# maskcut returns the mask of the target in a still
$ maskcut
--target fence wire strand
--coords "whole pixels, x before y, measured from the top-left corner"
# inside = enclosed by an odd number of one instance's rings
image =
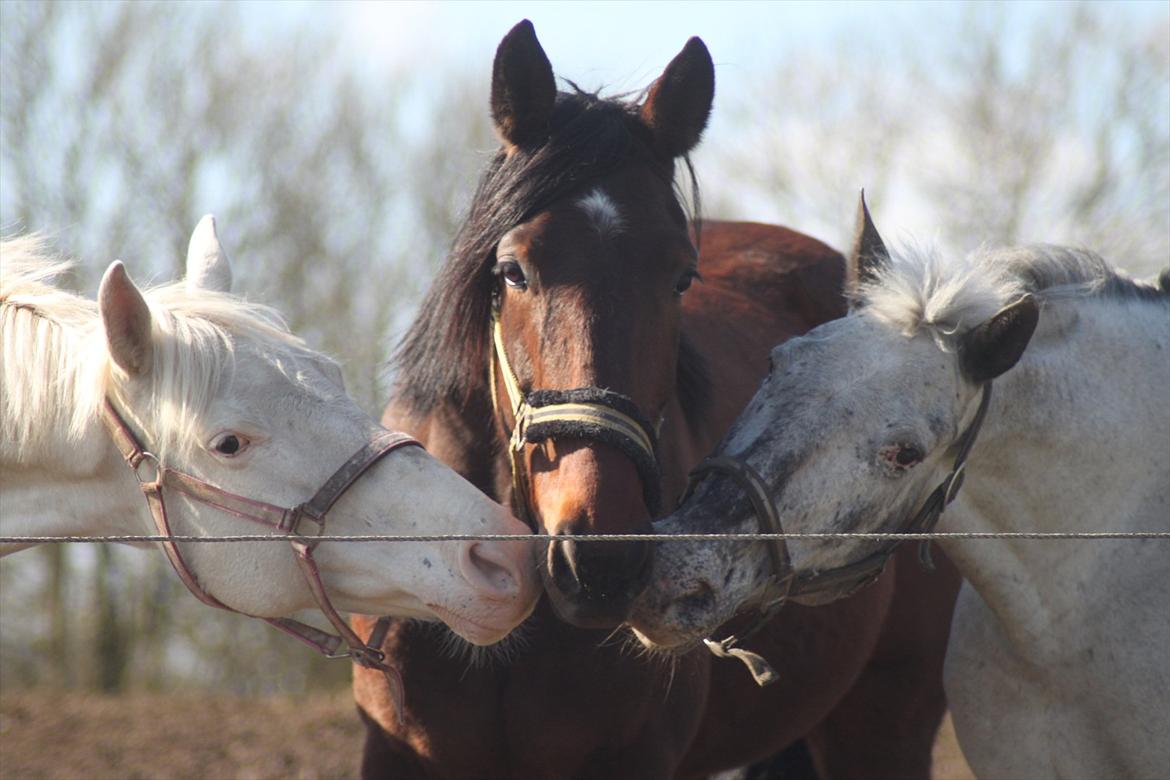
[[[1024,532],[939,532],[917,533],[881,532],[828,532],[689,534],[624,533],[572,535],[573,542],[665,541],[766,541],[784,539],[944,540],[949,539],[992,539],[1109,540],[1170,539],[1170,532],[1158,531],[1114,532]],[[0,536],[0,544],[154,543],[159,542],[204,543],[287,542],[291,540],[310,542],[363,543],[386,542],[503,541],[563,540],[566,536],[543,533],[528,534],[424,534],[402,535],[324,535],[320,536],[280,535],[236,535],[214,536],[186,535],[28,536]]]

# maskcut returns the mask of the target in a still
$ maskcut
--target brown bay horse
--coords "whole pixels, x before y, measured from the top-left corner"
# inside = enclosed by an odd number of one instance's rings
[[[788,606],[747,644],[775,665],[780,681],[759,689],[741,665],[698,650],[672,658],[645,656],[616,630],[647,577],[653,546],[642,542],[579,542],[575,537],[598,533],[649,531],[659,507],[672,506],[685,487],[687,471],[712,449],[764,377],[772,345],[845,313],[842,257],[810,237],[769,225],[709,221],[692,231],[675,188],[675,166],[699,141],[713,101],[714,69],[704,44],[693,38],[638,104],[556,90],[553,72],[529,22],[520,23],[504,38],[495,57],[491,106],[503,146],[487,168],[457,241],[400,349],[398,385],[383,420],[420,438],[431,453],[529,520],[537,530],[565,537],[545,546],[538,563],[547,593],[533,617],[496,657],[469,658],[452,649],[449,635],[427,624],[396,622],[383,648],[406,682],[406,703],[400,720],[382,678],[355,668],[355,697],[368,728],[363,777],[526,778],[688,778],[761,759],[804,738],[818,773],[826,777],[928,777],[932,741],[942,714],[941,666],[958,577],[939,555],[940,571],[927,576],[912,558],[895,560],[878,582],[845,600],[823,607]],[[373,619],[354,618],[364,636]],[[522,403],[508,392],[513,378]],[[554,421],[539,415],[562,409]]]

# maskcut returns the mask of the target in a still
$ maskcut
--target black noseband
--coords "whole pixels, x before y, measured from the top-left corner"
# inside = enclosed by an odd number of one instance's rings
[[[645,505],[652,516],[658,515],[661,507],[661,483],[657,457],[657,431],[646,419],[632,399],[622,394],[596,387],[586,387],[567,390],[538,390],[525,394],[521,389],[504,348],[498,312],[493,311],[492,324],[493,347],[489,367],[490,388],[492,403],[498,417],[495,364],[498,359],[514,422],[509,449],[509,459],[512,471],[514,502],[528,524],[533,525],[522,488],[522,464],[517,456],[524,444],[542,442],[551,439],[576,438],[602,442],[614,447],[631,459],[637,468],[642,483]]]
[[[657,456],[657,433],[628,396],[597,387],[586,387],[567,390],[537,390],[526,395],[523,431],[524,441],[535,444],[549,439],[574,438],[599,441],[617,449],[633,461],[641,478],[644,500],[651,515],[657,515],[661,508],[661,482]]]

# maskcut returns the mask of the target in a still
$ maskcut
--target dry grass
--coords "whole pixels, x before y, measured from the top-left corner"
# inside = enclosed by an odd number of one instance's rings
[[[41,691],[0,695],[0,777],[4,780],[176,780],[265,780],[272,778],[311,780],[357,778],[363,729],[357,717],[349,690],[290,698],[244,698],[207,694],[138,694],[122,696],[102,696],[68,693],[53,695]]]
[[[357,777],[363,732],[348,689],[333,693],[298,697],[242,698],[219,694],[141,694],[110,696],[34,691],[0,695],[0,779],[5,780],[270,780],[344,780]],[[957,748],[948,717],[935,750],[934,780],[971,780],[972,776]]]

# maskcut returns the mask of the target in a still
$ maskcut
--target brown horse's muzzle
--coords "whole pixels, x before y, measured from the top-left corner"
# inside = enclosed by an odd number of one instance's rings
[[[592,386],[569,389],[522,391],[504,348],[498,311],[493,311],[493,349],[489,373],[495,414],[500,412],[495,384],[497,360],[513,421],[508,453],[512,474],[513,500],[519,515],[532,525],[566,537],[549,542],[542,574],[547,593],[560,618],[580,627],[613,627],[623,622],[633,601],[648,581],[653,546],[645,541],[588,542],[572,538],[611,529],[615,532],[653,532],[650,520],[660,509],[661,483],[657,455],[657,427],[647,420],[633,399],[615,391]],[[563,445],[563,450],[545,461],[526,468],[522,454],[527,446],[547,443]],[[554,473],[562,484],[542,495],[531,482],[536,475]],[[602,517],[604,527],[594,521]]]
[[[567,535],[548,544],[543,574],[551,602],[560,618],[574,625],[586,628],[611,628],[623,623],[634,600],[646,586],[650,574],[653,548],[649,541],[582,541],[580,535]],[[651,528],[647,523],[634,532],[649,533]]]

